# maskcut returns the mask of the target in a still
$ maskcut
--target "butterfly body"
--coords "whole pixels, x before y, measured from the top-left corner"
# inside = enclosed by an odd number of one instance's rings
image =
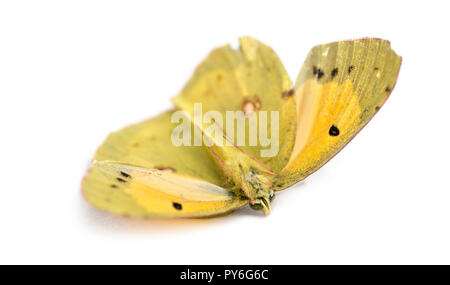
[[[130,126],[110,135],[96,152],[93,163],[82,184],[83,194],[90,203],[99,208],[122,215],[147,218],[206,217],[222,215],[249,204],[252,208],[268,214],[271,210],[270,202],[275,192],[286,188],[313,173],[341,150],[368,122],[384,103],[392,91],[397,79],[401,60],[385,40],[371,38],[330,43],[314,47],[310,52],[293,86],[280,60],[271,48],[254,39],[248,37],[240,39],[241,47],[235,51],[228,45],[214,49],[199,66],[181,92],[172,99],[175,108],[152,119]],[[174,143],[174,138],[182,138],[182,143]],[[183,128],[176,127],[177,122],[182,122]]]

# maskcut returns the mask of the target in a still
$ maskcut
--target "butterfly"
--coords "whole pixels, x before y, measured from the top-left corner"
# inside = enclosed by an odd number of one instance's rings
[[[316,46],[311,49],[293,85],[279,58],[271,48],[255,39],[248,37],[239,39],[240,45],[236,51],[227,45],[214,49],[198,67],[181,92],[172,99],[174,108],[153,118],[122,129],[108,136],[98,149],[90,167],[82,182],[82,192],[86,200],[95,207],[124,216],[147,218],[209,217],[223,215],[249,204],[252,208],[268,214],[271,210],[270,202],[277,191],[285,189],[316,171],[341,150],[368,122],[381,107],[392,91],[396,83],[402,59],[392,50],[388,41],[375,38],[369,38],[329,43]],[[207,128],[212,125],[224,130],[225,124],[216,120],[195,120],[198,112],[195,107],[200,102],[203,112],[214,111],[216,116],[225,115],[231,110],[242,111],[247,119],[244,126],[249,126],[250,119],[264,112],[276,115],[278,122],[266,121],[269,131],[266,135],[279,136],[275,143],[276,155],[263,155],[267,148],[268,144],[237,144],[233,137],[239,130],[223,131],[223,135],[206,132]],[[212,144],[173,145],[175,115],[184,120],[189,133],[188,140],[207,138]],[[240,132],[247,143],[251,134],[249,129]]]

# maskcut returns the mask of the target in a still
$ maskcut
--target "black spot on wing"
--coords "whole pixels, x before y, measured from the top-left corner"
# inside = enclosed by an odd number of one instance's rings
[[[115,184],[110,185],[111,188],[117,188],[119,187]]]
[[[313,66],[313,75],[319,79],[319,80],[324,76],[324,72],[319,68],[317,66]]]
[[[337,67],[335,68],[331,71],[331,79],[334,79],[335,75],[336,77],[338,73],[338,68]]]
[[[349,74],[356,68],[352,65],[348,67],[348,74]]]
[[[127,181],[119,177],[117,177],[116,180],[122,183],[126,183]]]
[[[338,128],[334,125],[332,125],[329,130],[329,135],[332,136],[338,136],[340,132]]]
[[[387,86],[385,89],[385,92],[389,93],[390,92],[393,90],[391,88]]]
[[[120,171],[120,172],[120,173],[123,177],[128,178],[129,178],[131,177],[132,176],[127,173],[122,171]]]
[[[182,210],[182,204],[175,202],[172,203],[172,204],[175,209],[178,210]]]

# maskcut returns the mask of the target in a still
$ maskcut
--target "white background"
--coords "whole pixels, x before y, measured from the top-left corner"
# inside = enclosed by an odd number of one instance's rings
[[[149,264],[450,264],[450,175],[449,170],[450,96],[449,92],[450,68],[449,8],[443,2],[423,1],[322,1],[303,2],[261,1],[162,1],[158,4],[144,1],[2,1],[0,5],[0,114],[1,118],[0,177],[0,262],[8,264],[97,264],[102,263]],[[257,212],[244,210],[222,218],[202,220],[170,220],[140,221],[112,216],[90,207],[80,195],[80,182],[96,149],[109,132],[152,116],[171,107],[169,98],[178,93],[195,67],[212,48],[229,42],[236,44],[238,36],[253,36],[273,47],[284,63],[291,77],[295,78],[309,49],[314,45],[331,41],[370,36],[388,39],[397,53],[403,56],[403,64],[397,85],[386,105],[361,133],[329,163],[302,183],[278,194],[273,203],[273,212],[268,218]]]

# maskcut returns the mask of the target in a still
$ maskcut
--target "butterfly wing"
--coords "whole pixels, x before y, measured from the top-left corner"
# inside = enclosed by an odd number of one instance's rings
[[[245,197],[239,198],[232,192],[203,180],[196,179],[154,169],[149,169],[108,161],[95,161],[83,183],[83,192],[86,199],[96,207],[115,213],[126,216],[158,218],[199,217],[219,215],[243,206],[248,202]]]
[[[368,122],[384,103],[395,85],[402,59],[391,48],[389,42],[381,39],[368,38],[358,40],[337,42],[316,46],[310,51],[295,83],[295,96],[297,112],[297,128],[294,147],[288,163],[276,178],[275,190],[281,190],[303,179],[321,167],[349,142]]]
[[[261,142],[253,146],[249,141],[249,133],[250,129],[247,120],[245,131],[245,145],[240,145],[240,149],[230,146],[215,147],[215,151],[225,160],[233,160],[240,156],[248,154],[258,159],[275,172],[279,171],[287,162],[294,143],[295,125],[295,105],[293,96],[286,96],[292,85],[288,75],[279,58],[271,48],[256,40],[248,37],[239,38],[240,46],[236,51],[227,45],[214,49],[198,67],[180,94],[172,100],[177,107],[186,111],[194,118],[194,103],[202,103],[202,112],[216,111],[220,113],[222,118],[227,118],[227,111],[242,111],[248,120],[256,118],[258,111],[267,111],[267,122],[268,138],[272,137],[271,129],[279,134],[279,138],[276,142],[278,146],[278,152],[273,155],[262,155],[261,150],[267,150],[269,146],[262,146]],[[279,112],[279,127],[271,127],[271,111]],[[233,137],[232,142],[237,144],[237,128],[234,133],[229,133],[223,127],[225,122],[218,123],[228,138]],[[204,123],[203,130],[207,129],[210,124]]]
[[[94,206],[117,214],[138,217],[199,217],[216,215],[228,212],[246,204],[247,200],[236,196],[233,192],[225,189],[229,185],[220,168],[203,146],[181,146],[177,147],[172,144],[171,136],[176,124],[171,123],[171,118],[174,111],[169,111],[154,118],[123,129],[110,135],[96,152],[93,163],[82,183],[83,196]]]

